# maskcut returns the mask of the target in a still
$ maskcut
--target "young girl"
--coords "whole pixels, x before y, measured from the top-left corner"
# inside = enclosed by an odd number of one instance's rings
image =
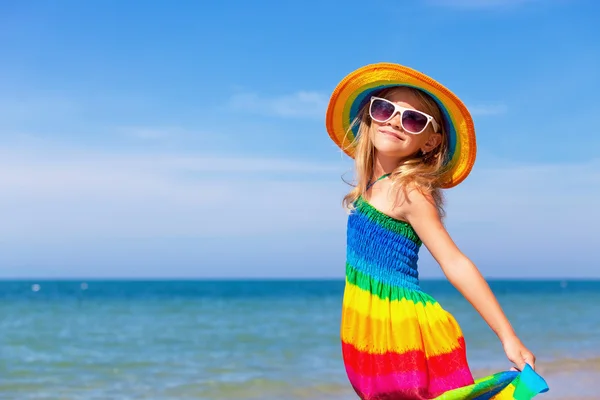
[[[442,224],[442,197],[439,190],[456,186],[468,176],[474,163],[476,148],[473,122],[468,110],[456,96],[439,83],[417,71],[395,64],[381,63],[360,68],[342,80],[332,94],[326,117],[326,125],[329,135],[344,152],[355,159],[357,185],[344,199],[351,211],[348,219],[346,277],[341,326],[342,351],[347,374],[354,389],[361,399],[530,399],[548,389],[545,381],[535,372],[535,357],[518,338],[484,279],[473,264],[455,245]],[[422,244],[426,246],[450,281],[478,311],[499,338],[508,358],[517,367],[475,381],[467,362],[465,342],[460,328],[453,316],[419,287],[417,262],[419,249]]]

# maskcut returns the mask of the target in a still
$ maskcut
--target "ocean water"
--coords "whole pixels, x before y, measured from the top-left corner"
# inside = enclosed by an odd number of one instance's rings
[[[40,399],[124,399],[257,399],[270,400],[325,399],[336,400],[356,398],[346,380],[339,345],[339,326],[343,281],[89,281],[0,281],[0,398],[17,400]],[[518,333],[538,358],[538,369],[548,381],[551,391],[538,398],[554,399],[600,398],[596,386],[600,385],[600,282],[570,281],[491,281],[491,285]],[[443,281],[423,281],[422,286],[455,315],[465,334],[470,363],[476,376],[510,368],[499,341],[472,308],[451,285]]]

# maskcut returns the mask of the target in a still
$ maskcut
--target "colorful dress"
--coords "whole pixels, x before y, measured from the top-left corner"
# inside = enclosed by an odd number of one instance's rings
[[[465,343],[460,327],[452,315],[445,311],[438,302],[420,289],[417,265],[418,253],[422,243],[410,224],[388,216],[360,197],[348,219],[346,277],[341,326],[342,353],[347,374],[352,386],[361,399],[383,400],[418,399],[452,400],[457,399],[531,399],[537,394],[548,390],[547,383],[528,366],[522,372],[506,371],[474,380],[467,362]]]

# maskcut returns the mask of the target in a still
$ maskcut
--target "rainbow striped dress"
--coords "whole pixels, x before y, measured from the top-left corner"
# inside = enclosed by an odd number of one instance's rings
[[[418,253],[422,243],[409,223],[391,218],[360,197],[348,219],[347,239],[346,283],[344,291],[341,326],[342,353],[347,375],[352,386],[361,399],[383,400],[418,399],[452,400],[457,399],[529,399],[548,390],[547,383],[528,366],[522,372],[506,371],[475,380],[467,363],[465,342],[460,327],[452,315],[443,309],[439,303],[420,289],[417,265]]]

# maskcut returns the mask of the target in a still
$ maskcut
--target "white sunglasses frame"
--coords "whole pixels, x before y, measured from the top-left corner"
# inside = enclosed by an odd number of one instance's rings
[[[435,132],[439,132],[439,125],[435,119],[431,116],[421,111],[410,108],[403,107],[396,104],[386,99],[373,96],[372,95],[369,107],[369,114],[371,118],[375,121],[380,123],[384,123],[390,121],[398,112],[400,116],[400,122],[405,132],[412,134],[420,134],[426,130],[427,126],[431,123],[433,127]],[[404,111],[410,111],[418,113],[426,117],[427,121],[422,130],[418,132],[413,132],[405,128],[403,124],[402,118]],[[382,121],[378,119],[374,118],[371,112],[372,105],[375,100],[380,100],[390,104],[394,106],[394,111],[388,119]]]

